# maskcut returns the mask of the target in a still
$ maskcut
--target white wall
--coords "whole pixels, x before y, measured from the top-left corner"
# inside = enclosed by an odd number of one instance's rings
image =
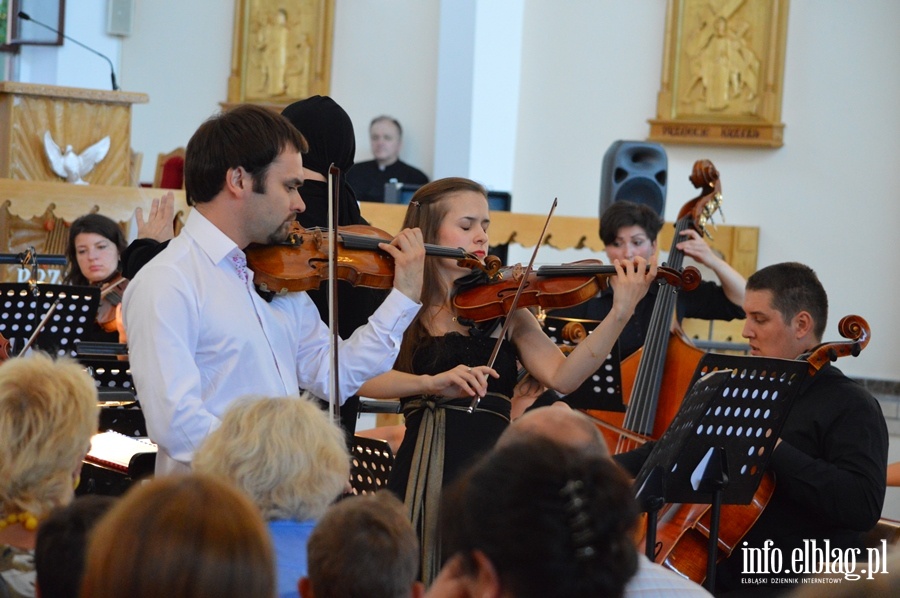
[[[220,109],[219,103],[227,100],[227,85],[231,62],[233,10],[229,3],[210,0],[186,2],[174,0],[135,1],[133,34],[123,40],[122,49],[121,85],[124,90],[143,92],[149,94],[149,103],[134,105],[132,143],[135,150],[144,154],[141,180],[151,182],[154,175],[157,155],[185,145],[200,123]]]
[[[900,71],[896,66],[900,40],[894,30],[900,19],[900,4],[894,0],[793,0],[790,5],[783,111],[786,145],[778,150],[668,145],[669,173],[667,216],[670,221],[683,203],[697,194],[687,179],[694,159],[710,158],[719,169],[725,193],[727,224],[760,226],[759,266],[792,259],[814,266],[830,293],[832,314],[828,337],[835,340],[837,319],[850,312],[865,316],[873,328],[873,341],[859,359],[843,359],[838,365],[852,376],[900,379],[900,318],[893,306],[893,292],[899,289],[897,273],[900,170],[889,162],[900,154]],[[516,211],[545,214],[553,197],[560,197],[559,214],[590,216],[597,215],[601,161],[606,148],[617,139],[645,139],[655,110],[661,67],[666,2],[605,0],[524,0],[518,120],[512,193]],[[432,174],[436,148],[454,144],[453,137],[436,138],[435,118],[440,0],[337,0],[331,93],[351,116],[356,127],[359,159],[368,159],[367,125],[372,116],[387,111],[401,120],[405,129],[404,159]],[[184,144],[198,124],[225,100],[230,63],[233,6],[215,1],[136,0],[135,32],[121,44],[120,80],[123,90],[148,92],[151,103],[135,108],[133,143],[145,155],[143,180],[151,179],[156,154]],[[81,18],[92,20],[97,10],[79,11],[70,3],[66,24]],[[86,55],[100,62],[98,79],[78,84],[108,89],[101,59]],[[102,0],[83,0],[84,5],[106,5]],[[67,43],[64,52],[84,51]]]

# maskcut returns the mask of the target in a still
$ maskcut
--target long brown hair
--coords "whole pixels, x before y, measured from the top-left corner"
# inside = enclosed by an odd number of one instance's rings
[[[274,555],[268,531],[258,511],[245,495],[228,483],[206,475],[193,474],[188,476],[172,476],[158,477],[129,491],[96,526],[89,541],[83,582],[80,595],[86,598],[152,598],[157,596],[204,598],[242,598],[248,596],[275,596],[275,572]]]
[[[453,194],[466,191],[479,193],[484,196],[487,203],[487,192],[482,185],[470,179],[458,177],[448,177],[427,183],[417,190],[410,201],[402,226],[404,228],[420,227],[425,243],[436,243],[440,226],[449,210],[449,202],[444,201]],[[448,290],[437,274],[437,263],[429,258],[425,263],[423,277],[423,290],[421,298],[423,307],[405,332],[395,368],[401,371],[412,372],[412,356],[422,344],[429,342],[431,336],[425,327],[422,318],[428,307],[443,302]]]

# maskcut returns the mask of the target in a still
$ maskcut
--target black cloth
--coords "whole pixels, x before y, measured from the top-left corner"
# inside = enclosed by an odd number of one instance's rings
[[[347,180],[356,193],[357,198],[361,201],[384,203],[384,186],[393,179],[401,183],[419,185],[423,185],[429,182],[428,177],[420,170],[399,160],[381,170],[375,160],[355,163],[347,174]]]
[[[338,226],[354,224],[367,224],[361,215],[354,190],[346,183],[346,177],[353,164],[355,156],[355,136],[351,119],[343,109],[329,96],[313,96],[287,106],[281,113],[305,136],[309,146],[308,152],[303,155],[303,166],[326,177],[332,164],[341,170],[338,213]],[[307,179],[299,191],[307,208],[297,219],[303,227],[326,227],[328,222],[327,183]]]
[[[803,547],[804,540],[815,541],[818,548],[824,548],[826,539],[831,548],[850,549],[863,547],[862,535],[873,527],[879,519],[885,497],[888,442],[887,427],[879,404],[872,395],[833,366],[828,364],[813,378],[804,382],[804,387],[794,401],[781,433],[782,442],[772,454],[770,469],[775,475],[775,488],[770,501],[756,523],[730,557],[719,565],[717,571],[717,594],[731,591],[752,592],[769,596],[781,586],[743,584],[741,578],[768,577],[743,574],[743,541],[750,548],[763,548],[765,540],[772,540],[783,556],[783,567],[790,569],[793,549]],[[635,476],[652,447],[644,446],[634,451],[613,458]],[[865,562],[865,550],[857,554],[857,562]],[[778,577],[798,577],[781,573]]]
[[[698,318],[708,320],[724,320],[743,319],[745,315],[743,309],[729,300],[721,286],[711,281],[702,281],[694,291],[679,291],[676,301],[676,318],[680,322],[685,318]],[[634,314],[621,333],[618,340],[620,356],[623,359],[633,353],[644,344],[650,324],[653,311],[660,286],[654,283],[636,307]],[[561,317],[585,319],[599,321],[608,316],[613,304],[613,293],[610,286],[598,296],[586,302],[569,308],[554,310],[548,313],[549,317]]]
[[[471,414],[456,410],[447,410],[446,417],[443,481],[444,486],[455,478],[465,466],[492,447],[509,422],[510,401],[487,394],[478,405],[495,412],[479,411]],[[441,337],[434,337],[431,342],[417,351],[413,360],[414,374],[436,375],[460,364],[474,366],[487,364],[497,338],[464,336],[459,334],[449,334]],[[422,416],[421,410],[406,417],[406,432],[396,455],[387,486],[403,501],[413,461],[420,457],[413,452]],[[516,355],[511,343],[504,340],[494,366],[500,377],[488,379],[488,392],[502,395],[508,398],[512,396],[517,374]],[[402,407],[421,397],[401,397]],[[460,406],[468,406],[472,400],[467,398],[453,402]]]
[[[125,278],[132,280],[139,270],[154,257],[167,247],[169,241],[160,242],[150,238],[142,238],[133,240],[126,248],[122,254],[121,259],[123,268],[122,273]]]

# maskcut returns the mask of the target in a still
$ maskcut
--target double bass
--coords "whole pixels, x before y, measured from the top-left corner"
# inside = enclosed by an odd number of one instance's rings
[[[628,397],[625,412],[587,410],[588,414],[597,420],[613,455],[637,448],[634,436],[660,438],[677,412],[704,351],[695,347],[679,327],[672,333],[678,288],[662,284],[659,288],[644,346],[623,360],[621,365],[622,397]],[[694,187],[701,190],[700,195],[686,203],[680,210],[675,226],[675,232],[666,265],[676,270],[682,270],[684,254],[676,245],[682,240],[681,232],[691,227],[703,236],[712,216],[722,205],[721,185],[718,172],[709,160],[698,160],[694,165],[690,179]]]
[[[672,505],[661,521],[657,531],[656,562],[702,585],[707,579],[708,561],[708,548],[711,532],[711,506],[707,504]],[[773,473],[765,472],[751,503],[746,505],[722,505],[717,540],[717,563],[728,558],[760,517],[773,495],[777,481]],[[840,335],[851,340],[822,343],[800,358],[808,362],[808,377],[813,377],[827,364],[845,356],[858,356],[870,341],[871,331],[867,322],[861,316],[850,315],[843,317],[838,326]]]

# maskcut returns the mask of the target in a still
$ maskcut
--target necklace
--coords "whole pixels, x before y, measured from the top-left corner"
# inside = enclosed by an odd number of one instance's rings
[[[454,323],[458,323],[458,321],[457,316],[453,315],[451,311],[447,308],[445,306],[441,305],[440,307],[439,305],[439,310],[438,314],[441,311],[446,311],[451,317],[452,322]]]
[[[36,516],[26,511],[24,512],[16,513],[12,513],[4,517],[0,518],[0,530],[20,522],[27,531],[35,531],[38,525],[38,520]]]

